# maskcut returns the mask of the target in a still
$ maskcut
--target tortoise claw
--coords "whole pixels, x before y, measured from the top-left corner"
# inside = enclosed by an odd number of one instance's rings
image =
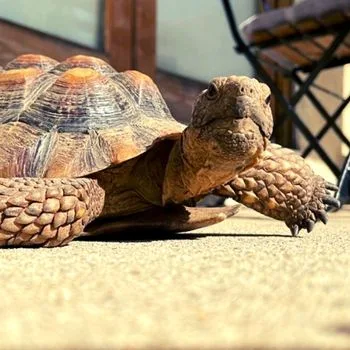
[[[295,224],[296,225],[294,225],[291,227],[290,228],[292,236],[297,236],[299,233],[299,226]]]
[[[339,187],[329,182],[326,182],[325,184],[325,188],[332,191],[338,191],[339,188],[337,188]]]
[[[306,228],[308,233],[310,233],[313,229],[315,225],[315,222],[311,220],[307,220],[306,223]]]
[[[317,218],[322,221],[323,224],[327,224],[328,220],[328,218],[327,213],[323,210],[319,210],[315,213],[317,217]]]
[[[338,200],[335,198],[331,196],[324,196],[322,200],[324,204],[334,207],[337,209],[339,209],[341,205],[339,200]]]

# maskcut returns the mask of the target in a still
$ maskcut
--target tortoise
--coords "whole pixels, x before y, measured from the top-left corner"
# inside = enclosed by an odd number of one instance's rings
[[[0,71],[0,246],[40,246],[51,247],[65,245],[79,235],[88,234],[115,233],[131,229],[158,230],[176,232],[191,230],[219,222],[236,213],[239,206],[210,208],[196,207],[197,203],[209,193],[229,197],[263,214],[285,222],[295,236],[302,228],[310,232],[317,221],[327,222],[327,206],[340,206],[330,192],[338,189],[315,173],[297,153],[269,142],[273,126],[270,104],[271,96],[269,86],[244,76],[215,77],[195,101],[190,123],[187,127],[174,119],[155,84],[148,76],[136,71],[116,72],[110,65],[99,58],[79,55],[71,57],[60,63],[43,55],[25,54],[11,61]]]

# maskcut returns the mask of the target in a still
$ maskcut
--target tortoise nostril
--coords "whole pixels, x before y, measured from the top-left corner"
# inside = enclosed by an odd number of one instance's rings
[[[245,109],[242,109],[240,105],[238,104],[239,103],[235,104],[232,108],[234,115],[234,120],[242,119],[246,118],[246,114],[244,110]]]
[[[250,101],[248,97],[246,96],[238,96],[234,102],[231,108],[232,108],[233,116],[233,120],[237,120],[244,119],[248,118],[250,114],[248,106],[249,106]]]

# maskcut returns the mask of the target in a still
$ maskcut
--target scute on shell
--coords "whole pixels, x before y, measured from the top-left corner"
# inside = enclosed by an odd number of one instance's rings
[[[1,124],[11,120],[15,120],[18,116],[21,110],[25,108],[30,91],[34,88],[33,85],[37,77],[42,74],[42,70],[35,68],[25,68],[21,69],[17,69],[5,70],[0,73],[0,122]]]
[[[59,62],[49,57],[43,55],[29,54],[23,54],[11,61],[5,66],[5,70],[27,68],[31,67],[32,68],[37,68],[43,71],[47,71],[51,69],[57,65],[58,63]]]
[[[64,72],[70,69],[75,68],[90,68],[104,75],[112,75],[117,72],[107,63],[100,58],[83,55],[77,55],[68,58],[63,62],[56,65],[50,72],[54,74],[59,75]]]
[[[61,63],[40,55],[22,55],[8,64],[0,74],[0,177],[78,177],[104,169],[111,165],[126,161],[144,152],[158,139],[166,137],[178,137],[185,127],[173,118],[157,87],[149,77],[136,71],[117,72],[105,62],[97,58],[85,56],[74,56]]]

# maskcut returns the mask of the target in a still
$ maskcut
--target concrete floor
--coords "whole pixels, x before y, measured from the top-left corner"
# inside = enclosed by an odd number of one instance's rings
[[[136,239],[129,241],[75,241],[65,248],[49,249],[0,249],[0,349],[101,349],[118,348],[141,349],[145,348],[218,349],[227,348],[244,349],[253,348],[276,349],[350,349],[350,210],[344,210],[332,216],[327,226],[318,225],[312,234],[303,233],[297,238],[290,237],[284,224],[263,217],[246,209],[240,211],[234,218],[218,225],[189,234],[173,235],[161,240],[151,236],[142,241]]]

